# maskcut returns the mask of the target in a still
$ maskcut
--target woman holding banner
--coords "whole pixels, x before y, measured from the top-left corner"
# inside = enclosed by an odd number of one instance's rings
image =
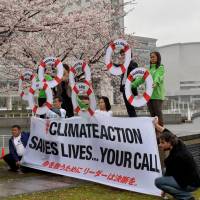
[[[151,98],[147,104],[149,112],[152,117],[158,116],[159,123],[162,127],[164,125],[163,120],[162,107],[163,101],[165,97],[164,77],[165,71],[164,67],[161,63],[161,56],[159,52],[152,52],[150,55],[150,70],[149,70],[153,80],[153,92]],[[145,81],[142,80],[144,79],[137,78],[132,84],[132,88],[136,88]]]
[[[111,117],[113,113],[112,114],[110,102],[108,98],[109,97],[103,96],[102,95],[99,99],[99,109],[95,111],[95,114],[103,114],[103,115]]]

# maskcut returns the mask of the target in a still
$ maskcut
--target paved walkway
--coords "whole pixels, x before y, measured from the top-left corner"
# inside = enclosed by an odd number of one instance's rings
[[[5,178],[5,176],[2,180],[0,175],[0,199],[13,195],[43,191],[62,188],[67,188],[76,186],[82,182],[80,180],[53,174],[49,173],[44,173],[46,174],[40,173],[33,173],[17,174],[14,172],[10,172],[6,170],[3,166],[3,168],[0,168],[1,174],[4,172],[4,176],[7,172],[8,174],[8,179]]]

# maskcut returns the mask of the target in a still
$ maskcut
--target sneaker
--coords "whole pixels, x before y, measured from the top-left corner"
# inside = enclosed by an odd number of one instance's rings
[[[168,200],[169,198],[166,196],[163,197],[164,200]]]
[[[19,174],[24,174],[21,169],[18,169],[17,172],[17,174],[21,175]]]

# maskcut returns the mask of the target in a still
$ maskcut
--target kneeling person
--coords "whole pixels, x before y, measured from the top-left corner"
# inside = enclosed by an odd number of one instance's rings
[[[154,184],[165,193],[168,193],[174,197],[178,200],[195,200],[192,196],[191,192],[195,191],[200,185],[200,175],[196,164],[191,153],[187,149],[186,145],[172,133],[168,130],[163,128],[156,124],[156,128],[158,128],[162,132],[160,136],[160,142],[159,147],[165,151],[169,150],[169,156],[165,160],[166,171],[164,176],[156,179]]]
[[[20,165],[20,161],[25,151],[25,148],[27,144],[29,137],[29,133],[23,132],[21,132],[21,127],[18,125],[13,125],[11,130],[12,134],[12,136],[9,140],[9,154],[8,154],[3,157],[4,161],[8,164],[11,170],[16,171],[19,169]]]

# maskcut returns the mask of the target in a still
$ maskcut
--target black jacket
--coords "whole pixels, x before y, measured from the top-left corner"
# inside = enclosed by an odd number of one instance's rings
[[[131,61],[127,69],[127,78],[128,76],[132,70],[133,70],[138,67],[138,64],[132,60]],[[122,84],[123,79],[124,75],[123,73],[121,76],[120,88],[120,92],[124,92],[125,88],[125,85]],[[137,89],[132,89],[132,92],[134,96],[137,96],[138,94]]]
[[[178,142],[173,148],[170,152],[169,156],[165,159],[166,171],[165,177],[166,176],[173,176],[180,187],[184,188],[188,186],[199,187],[200,185],[200,177],[199,172],[197,168],[197,166],[191,154],[187,149],[184,143],[180,140],[178,140]]]

